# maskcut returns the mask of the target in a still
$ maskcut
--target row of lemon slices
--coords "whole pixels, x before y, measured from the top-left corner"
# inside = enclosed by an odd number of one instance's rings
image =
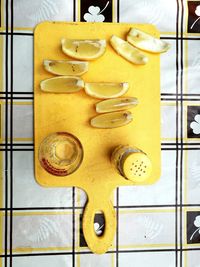
[[[108,113],[97,116],[91,120],[91,126],[99,128],[112,128],[122,126],[132,121],[132,113],[129,111],[123,111],[137,105],[138,103],[137,99],[133,97],[119,98],[127,92],[129,88],[129,84],[125,82],[119,83],[102,82],[100,83],[86,83],[79,77],[88,71],[89,63],[81,60],[95,60],[104,54],[106,50],[106,40],[86,40],[62,39],[61,42],[63,52],[67,55],[79,61],[57,60],[44,60],[44,68],[51,73],[59,76],[41,81],[40,87],[44,92],[55,93],[74,93],[84,88],[87,95],[101,99],[107,99],[96,104],[96,109],[97,113]],[[135,64],[146,64],[148,60],[147,56],[142,53],[139,49],[154,53],[161,53],[167,51],[169,48],[169,44],[163,41],[137,29],[132,28],[127,35],[127,41],[113,35],[110,40],[110,43],[117,53],[129,61]]]
[[[74,76],[61,76],[42,81],[40,85],[42,90],[46,92],[61,93],[66,93],[66,85],[67,87],[67,92],[74,92],[84,88],[86,94],[92,97],[105,100],[96,103],[95,108],[97,113],[108,113],[106,114],[102,114],[97,116],[91,120],[91,126],[98,128],[114,128],[122,126],[127,124],[131,122],[133,118],[132,113],[128,111],[123,111],[135,107],[138,103],[137,98],[133,97],[120,97],[128,91],[129,87],[129,83],[84,83],[84,81],[78,77]]]

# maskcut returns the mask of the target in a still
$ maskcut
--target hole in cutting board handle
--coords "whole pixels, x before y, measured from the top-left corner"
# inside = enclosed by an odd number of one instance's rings
[[[107,200],[101,196],[103,198],[99,199],[95,197],[94,199],[90,198],[89,199],[87,204],[86,205],[83,215],[83,233],[87,244],[93,253],[100,254],[102,254],[106,252],[112,244],[116,230],[116,220],[115,211],[113,206],[110,200]],[[100,211],[100,215],[104,217],[104,230],[102,233],[101,231],[103,227],[100,229],[101,226],[96,224],[96,228],[98,226],[99,236],[95,230],[95,224],[96,220],[95,215],[97,216],[99,211]]]
[[[94,230],[96,235],[98,236],[102,236],[104,234],[105,226],[105,219],[103,211],[97,211],[94,217]]]

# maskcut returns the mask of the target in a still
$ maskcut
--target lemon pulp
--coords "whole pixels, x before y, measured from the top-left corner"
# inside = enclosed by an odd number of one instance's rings
[[[124,110],[129,109],[137,105],[138,103],[138,102],[137,98],[132,97],[129,97],[125,98],[117,98],[104,100],[96,104],[96,112],[99,113],[110,112]]]
[[[79,76],[82,75],[88,71],[88,62],[75,61],[59,60],[44,60],[44,68],[49,72],[58,75],[75,75]]]
[[[125,82],[123,83],[112,83],[104,82],[101,82],[97,83],[85,83],[85,92],[89,95],[101,99],[118,97],[124,94],[128,91],[129,87],[129,84]]]
[[[104,40],[100,40],[96,39],[92,40],[93,39],[87,40],[86,40],[66,39],[63,38],[61,41],[62,47],[62,51],[67,55],[74,58],[84,60],[92,60],[98,58],[103,55],[106,49],[106,41]]]
[[[139,29],[131,28],[131,29],[127,36],[127,41],[131,44],[138,48],[143,50],[146,51],[154,53],[161,53],[165,52],[170,48],[170,44],[164,41],[159,39],[160,38],[155,38],[155,37],[140,30]]]
[[[76,92],[80,90],[84,87],[84,83],[82,79],[79,78],[74,76],[58,76],[60,77],[56,77],[44,80],[40,83],[40,87],[42,91],[53,93],[71,93]]]
[[[125,58],[127,60],[135,64],[142,65],[146,64],[148,62],[148,58],[136,48],[131,45],[127,42],[120,38],[114,35],[113,35],[110,40],[110,42],[112,46],[118,54]]]
[[[103,129],[110,128],[115,128],[123,126],[131,122],[133,118],[132,115],[133,114],[129,111],[125,111],[123,112],[118,111],[120,112],[115,112],[102,114],[95,117],[91,120],[91,124],[93,127],[100,128],[105,128]]]

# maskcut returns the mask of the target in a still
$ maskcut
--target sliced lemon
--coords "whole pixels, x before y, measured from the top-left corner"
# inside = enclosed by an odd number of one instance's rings
[[[98,128],[114,128],[123,126],[131,122],[133,119],[132,113],[129,111],[118,111],[120,112],[115,112],[102,114],[97,116],[92,119],[91,120],[91,126]]]
[[[126,98],[117,98],[104,100],[96,104],[96,112],[99,113],[112,112],[116,111],[125,110],[129,109],[137,105],[138,103],[138,102],[137,98],[132,97],[128,97]]]
[[[160,53],[165,52],[170,48],[170,44],[157,38],[153,37],[153,36],[142,31],[134,28],[133,29],[132,27],[127,36],[127,41],[131,44],[138,48],[149,52],[156,53]]]
[[[41,90],[45,92],[56,93],[73,93],[78,91],[84,88],[84,81],[78,77],[72,76],[58,76],[60,77],[56,77],[48,79],[41,81],[40,86]]]
[[[117,53],[129,61],[135,64],[143,65],[147,63],[148,62],[148,58],[136,48],[135,48],[127,42],[120,38],[114,35],[113,35],[110,40],[110,43]]]
[[[85,83],[85,93],[93,97],[101,99],[113,98],[121,96],[127,92],[129,87],[129,85],[127,82],[119,83],[104,82],[101,82],[97,83]]]
[[[73,58],[74,58],[82,60],[93,60],[98,58],[103,55],[106,49],[106,40],[101,40],[95,39],[85,40],[67,39],[63,38],[61,41],[62,47],[62,51],[67,55]]]
[[[43,62],[45,70],[46,70],[51,73],[58,75],[75,75],[79,76],[87,72],[89,63],[87,62],[76,61],[58,60],[44,60],[44,62]]]

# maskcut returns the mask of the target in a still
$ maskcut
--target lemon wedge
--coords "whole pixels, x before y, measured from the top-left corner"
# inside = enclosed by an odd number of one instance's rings
[[[86,94],[95,98],[103,99],[112,98],[118,97],[123,95],[127,92],[129,88],[129,84],[126,82],[120,83],[104,82],[101,82],[97,83],[85,83],[85,87],[84,87]]]
[[[93,60],[98,58],[103,55],[106,49],[106,40],[93,39],[87,40],[83,40],[69,39],[63,38],[61,41],[62,47],[62,51],[67,55],[73,58],[83,60]]]
[[[127,36],[127,41],[131,44],[138,48],[149,52],[156,53],[161,53],[165,52],[170,48],[170,44],[157,38],[153,37],[153,36],[142,31],[134,28],[133,29],[132,27]]]
[[[113,35],[110,40],[110,42],[112,46],[116,51],[117,53],[129,61],[135,64],[142,65],[146,64],[148,62],[148,58],[136,48],[135,48],[127,42],[120,38],[114,35]]]
[[[89,63],[87,62],[76,61],[58,60],[44,60],[44,62],[43,62],[45,70],[46,70],[51,73],[58,75],[75,75],[80,76],[87,72]]]
[[[95,105],[96,107],[96,112],[99,113],[113,112],[115,111],[126,110],[134,107],[137,106],[138,103],[138,99],[134,97],[126,97],[122,98],[107,99],[100,102]]]
[[[107,113],[99,115],[91,119],[90,123],[93,127],[106,129],[107,128],[115,128],[123,126],[131,122],[133,119],[132,113],[129,111],[119,111],[117,112]]]
[[[58,76],[60,77],[56,77],[44,80],[40,82],[40,86],[41,90],[45,92],[56,93],[73,93],[78,91],[84,88],[84,81],[78,77],[72,76]]]

